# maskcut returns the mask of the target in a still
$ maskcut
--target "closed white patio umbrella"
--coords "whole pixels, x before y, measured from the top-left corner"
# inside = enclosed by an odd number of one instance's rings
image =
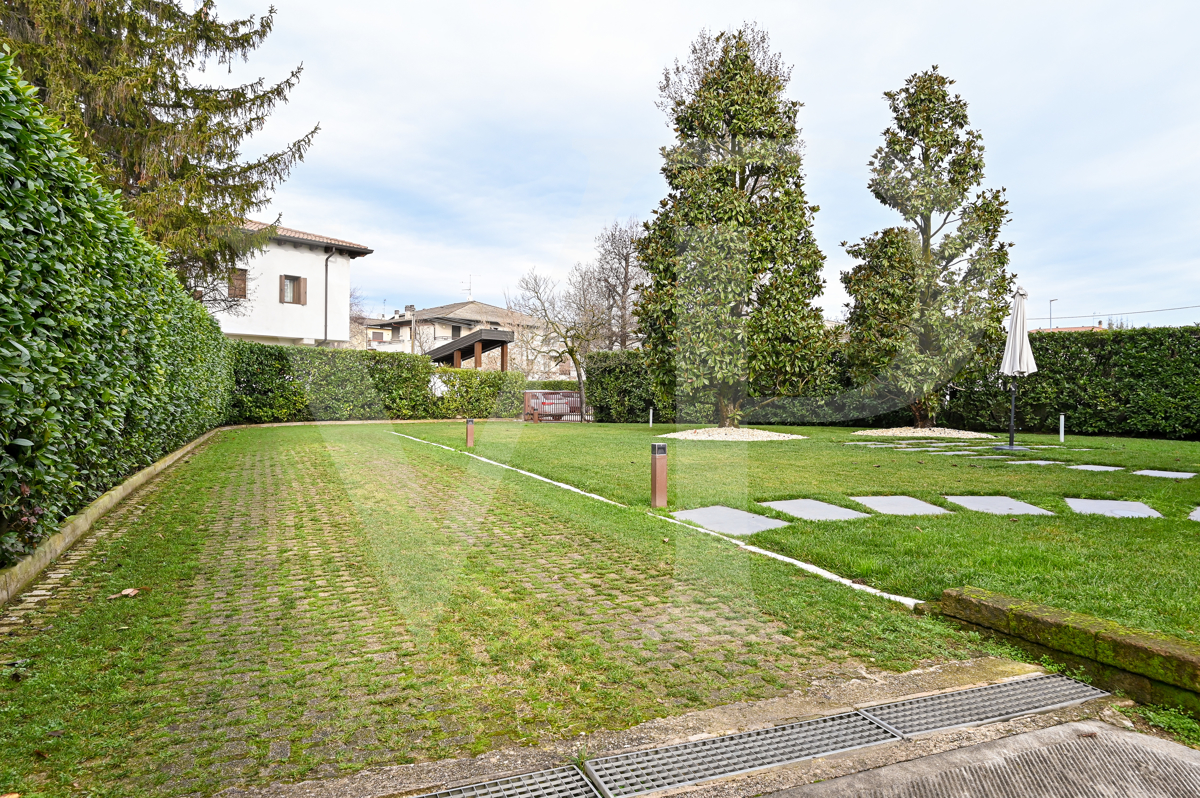
[[[1028,449],[1015,446],[1015,416],[1016,378],[1026,376],[1037,371],[1037,366],[1029,342],[1025,306],[1028,295],[1023,287],[1018,286],[1013,297],[1009,327],[1005,350],[1000,370],[1002,374],[1010,377],[1011,398],[1010,415],[1010,438],[1008,446],[997,446],[996,449],[1012,451]]]

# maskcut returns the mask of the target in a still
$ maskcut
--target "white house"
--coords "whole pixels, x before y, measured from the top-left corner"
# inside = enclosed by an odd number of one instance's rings
[[[217,311],[214,315],[226,337],[270,344],[348,346],[350,339],[350,261],[374,252],[369,248],[351,242],[278,226],[265,250],[255,255],[231,280],[228,289],[230,298],[243,298],[247,301],[235,312]],[[259,222],[247,221],[247,229],[257,231],[269,226]]]

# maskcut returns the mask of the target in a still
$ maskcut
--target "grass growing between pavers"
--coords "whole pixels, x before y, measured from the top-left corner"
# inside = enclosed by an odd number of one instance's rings
[[[869,519],[840,522],[799,522],[755,535],[752,542],[890,592],[935,600],[945,588],[968,584],[1200,642],[1200,524],[1186,518],[1200,503],[1200,477],[1180,481],[1132,474],[1141,469],[1200,472],[1200,443],[1072,436],[1061,449],[1034,449],[1016,457],[1121,466],[1124,472],[1071,471],[1064,466],[1015,465],[993,460],[844,445],[872,439],[850,435],[851,429],[823,427],[767,429],[809,435],[809,440],[745,443],[679,441],[654,437],[677,428],[667,425],[538,425],[498,422],[477,426],[475,452],[628,504],[646,506],[649,501],[649,442],[666,440],[670,446],[670,510],[722,504],[792,521],[757,502],[807,497],[863,511],[849,496],[906,494],[950,510],[952,515],[903,517],[875,515]],[[968,511],[941,498],[945,495],[1004,495],[1051,510],[1056,516],[996,516]],[[1116,519],[1072,513],[1063,497],[1143,501],[1163,514],[1163,519]],[[408,425],[406,434],[462,448],[462,429],[447,425]],[[1022,435],[1019,439],[1037,445],[1058,445],[1057,436]]]
[[[968,656],[982,644],[935,621],[693,532],[389,434],[384,426],[253,429],[224,434],[101,522],[109,531],[18,635],[0,639],[0,654],[22,678],[0,682],[0,790],[31,796],[210,793],[233,784],[333,775],[371,765],[453,756],[584,732],[736,701],[771,697],[804,685],[814,669],[851,657],[898,670],[920,661]],[[105,598],[126,587],[151,588],[132,599]]]

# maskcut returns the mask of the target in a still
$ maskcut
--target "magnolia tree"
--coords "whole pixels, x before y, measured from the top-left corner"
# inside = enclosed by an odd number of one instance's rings
[[[648,279],[636,307],[648,366],[664,403],[714,403],[720,426],[735,426],[747,407],[802,393],[830,376],[830,340],[820,311],[811,303],[823,288],[820,272],[824,261],[811,230],[816,206],[808,204],[803,185],[801,143],[795,121],[801,104],[783,97],[791,72],[771,50],[766,33],[751,25],[713,36],[703,31],[692,45],[690,58],[663,73],[660,104],[676,134],[675,144],[662,150],[664,175],[670,189],[637,245]]]
[[[1002,327],[1013,277],[1007,271],[1010,244],[998,239],[1009,214],[1003,189],[976,190],[984,178],[984,150],[980,133],[969,128],[966,101],[948,91],[954,83],[935,68],[910,77],[902,89],[885,93],[894,119],[870,163],[872,176],[868,186],[878,201],[900,213],[907,226],[889,228],[843,248],[860,263],[841,277],[852,303],[848,314],[846,356],[853,376],[866,394],[876,397],[878,410],[909,406],[917,427],[933,426],[945,385],[1002,343]]]

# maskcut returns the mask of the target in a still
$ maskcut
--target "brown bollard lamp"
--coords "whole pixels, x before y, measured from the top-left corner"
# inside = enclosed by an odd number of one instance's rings
[[[651,504],[652,508],[666,507],[668,503],[667,478],[667,443],[652,443],[651,474]]]
[[[475,431],[474,424],[475,423],[474,419],[466,419],[466,448],[473,448]]]

